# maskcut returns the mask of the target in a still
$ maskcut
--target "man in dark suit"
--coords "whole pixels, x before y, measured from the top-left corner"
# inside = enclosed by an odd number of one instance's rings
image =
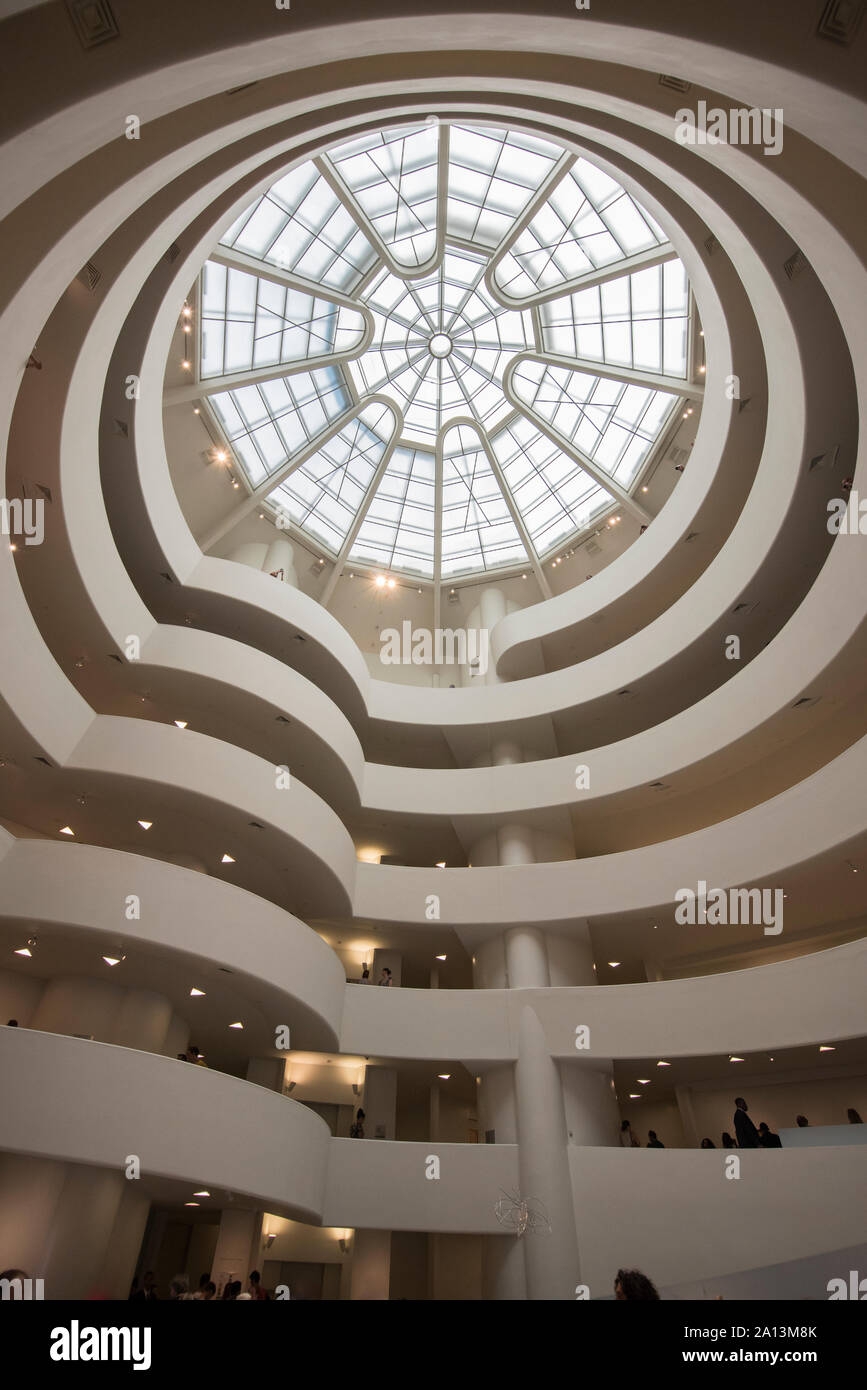
[[[738,1097],[735,1101],[736,1109],[734,1115],[735,1134],[739,1148],[756,1148],[761,1147],[758,1130],[746,1112],[748,1108],[745,1099]]]

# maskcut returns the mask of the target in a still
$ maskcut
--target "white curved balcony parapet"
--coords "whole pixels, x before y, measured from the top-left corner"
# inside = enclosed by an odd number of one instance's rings
[[[5,1028],[0,1038],[3,1147],[40,1157],[124,1170],[129,1154],[140,1158],[142,1177],[175,1179],[218,1187],[267,1205],[274,1202],[299,1220],[320,1223],[330,1133],[325,1122],[309,1108],[265,1088],[219,1072],[180,1064],[177,1060],[107,1044],[27,1030]]]
[[[539,1017],[551,1055],[575,1063],[651,1057],[693,1057],[729,1053],[734,1047],[749,1054],[858,1037],[864,1032],[863,1001],[867,987],[867,941],[861,940],[789,960],[732,972],[644,984],[553,988],[544,990],[378,990],[347,984],[340,1048],[348,1053],[438,1061],[453,1060],[480,1064],[516,1060],[518,1053],[518,1028],[521,1009],[529,1002]],[[589,1028],[590,1049],[576,1052],[576,1027]]]
[[[328,1051],[338,1046],[346,976],[337,956],[310,927],[272,903],[235,886],[194,871],[138,855],[80,844],[11,838],[3,831],[0,843],[0,918],[38,926],[42,923],[60,924],[73,935],[78,931],[103,934],[112,951],[119,935],[129,944],[164,953],[166,972],[175,970],[178,955],[226,968],[241,977],[264,1007],[272,1006],[275,1022],[285,1017],[288,1000],[296,1045]],[[123,910],[131,894],[139,900],[141,917],[130,919]]]

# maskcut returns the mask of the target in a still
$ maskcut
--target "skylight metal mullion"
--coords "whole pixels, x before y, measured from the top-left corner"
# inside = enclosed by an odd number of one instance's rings
[[[628,491],[598,467],[589,456],[575,446],[540,414],[517,398],[511,380],[515,365],[515,360],[508,366],[504,375],[503,388],[508,398],[519,412],[592,479],[636,518],[643,523],[650,523],[650,516]]]
[[[519,535],[544,597],[548,598],[552,596],[550,587],[535,545],[494,451],[488,433],[482,425],[476,425],[475,429],[488,462]]]

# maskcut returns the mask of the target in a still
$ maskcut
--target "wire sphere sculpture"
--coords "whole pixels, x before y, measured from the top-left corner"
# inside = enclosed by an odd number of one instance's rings
[[[544,1203],[534,1198],[522,1198],[519,1192],[508,1193],[501,1189],[503,1196],[494,1204],[494,1213],[501,1224],[519,1237],[528,1232],[535,1233],[551,1234],[551,1226]]]

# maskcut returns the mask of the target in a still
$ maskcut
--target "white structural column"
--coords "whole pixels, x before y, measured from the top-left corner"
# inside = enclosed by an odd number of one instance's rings
[[[150,991],[124,988],[111,981],[92,980],[82,977],[59,977],[48,981],[33,1013],[29,1026],[34,1030],[90,1037],[98,1041],[172,1056],[185,1048],[189,1025],[173,1011],[170,1001],[164,996]]]
[[[218,1296],[228,1281],[241,1280],[244,1285],[259,1256],[263,1214],[255,1210],[231,1207],[223,1210],[218,1237],[213,1259],[211,1278],[217,1286]]]
[[[241,563],[275,577],[280,581],[297,588],[298,584],[294,550],[289,540],[284,536],[279,536],[269,544],[265,542],[247,542],[235,548],[227,558],[237,563]]]
[[[550,1231],[529,1229],[522,1239],[528,1299],[561,1300],[574,1298],[579,1278],[579,1258],[567,1147],[567,1135],[562,1092],[558,1068],[548,1051],[541,1023],[529,1004],[522,1009],[519,1026],[519,1045],[515,1076],[521,1198],[533,1209],[540,1202],[550,1223]]]

